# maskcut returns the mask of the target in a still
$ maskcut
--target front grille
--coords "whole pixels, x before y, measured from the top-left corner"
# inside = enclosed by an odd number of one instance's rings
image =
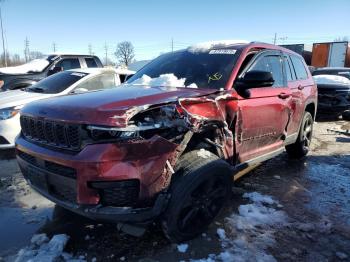
[[[74,124],[68,124],[56,121],[44,120],[32,117],[26,116],[21,116],[20,121],[23,135],[26,139],[46,145],[76,151],[80,149],[81,143],[81,126]]]

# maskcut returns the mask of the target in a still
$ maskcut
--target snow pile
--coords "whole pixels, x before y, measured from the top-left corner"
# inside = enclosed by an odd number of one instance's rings
[[[214,41],[199,43],[191,46],[187,49],[188,51],[193,53],[206,52],[214,48],[221,48],[226,47],[237,44],[245,44],[249,43],[249,41],[243,40],[222,40],[218,41]]]
[[[342,76],[332,75],[317,75],[312,77],[314,78],[314,79],[317,84],[333,84],[350,85],[350,80],[347,78]]]
[[[130,84],[135,85],[146,85],[152,87],[166,87],[166,89],[170,90],[174,90],[177,88],[175,87],[180,87],[197,88],[196,84],[192,83],[191,85],[185,87],[185,83],[186,79],[184,78],[179,79],[173,74],[163,74],[156,78],[152,78],[146,75],[144,75],[140,78],[130,83]]]
[[[9,74],[25,74],[29,72],[40,72],[44,70],[49,64],[49,63],[47,60],[43,59],[37,59],[33,60],[28,63],[18,66],[2,68],[0,68],[0,73]]]
[[[278,201],[273,200],[272,197],[253,192],[254,193],[246,193],[242,196],[248,199],[252,202],[245,205],[240,205],[238,214],[233,214],[226,219],[225,230],[220,228],[216,231],[221,241],[221,245],[224,251],[217,255],[210,254],[208,258],[199,260],[200,261],[277,261],[267,250],[275,244],[274,232],[279,228],[287,225],[287,215],[282,211],[275,209],[279,205]]]
[[[37,234],[32,237],[30,246],[20,250],[17,255],[15,262],[38,261],[68,261],[72,260],[77,261],[83,261],[74,259],[70,254],[63,252],[64,249],[70,237],[64,234],[54,235],[50,241],[46,234]]]

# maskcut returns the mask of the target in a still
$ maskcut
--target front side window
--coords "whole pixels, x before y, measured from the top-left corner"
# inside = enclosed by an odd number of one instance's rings
[[[56,64],[56,67],[62,67],[64,71],[65,70],[80,68],[80,63],[78,58],[67,58],[60,61]]]
[[[252,65],[248,71],[262,71],[271,72],[272,76],[273,76],[274,82],[273,87],[280,87],[284,86],[284,80],[281,61],[280,56],[276,55],[267,55],[257,59],[257,61]]]
[[[143,77],[148,79],[151,84],[153,83],[151,79],[156,79],[164,75],[168,76],[170,80],[178,79],[183,81],[177,81],[177,84],[181,82],[181,86],[177,85],[177,87],[191,87],[216,89],[225,88],[228,80],[239,55],[238,50],[230,49],[209,50],[199,51],[194,52],[190,50],[184,50],[166,54],[160,56],[148,64],[127,80],[127,84],[139,84],[139,80]],[[163,82],[163,83],[171,85],[171,81]],[[154,85],[160,82],[154,81]]]
[[[104,89],[108,89],[116,86],[117,85],[116,80],[116,75],[113,73],[104,73],[102,74],[88,79],[82,83],[77,86],[76,89],[83,89],[87,91],[91,91]]]
[[[298,80],[308,79],[308,75],[306,69],[302,60],[301,59],[301,58],[295,56],[291,56],[292,63],[293,63],[296,75]]]

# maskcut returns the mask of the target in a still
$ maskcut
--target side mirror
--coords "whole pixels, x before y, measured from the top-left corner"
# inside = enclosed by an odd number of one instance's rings
[[[245,89],[263,87],[268,87],[273,86],[274,82],[275,82],[271,73],[272,72],[262,71],[250,71],[246,73],[245,73],[244,77],[237,80],[236,84],[239,89]]]
[[[55,67],[49,70],[48,72],[48,76],[52,75],[59,72],[63,71],[63,67],[61,67],[55,66]]]
[[[89,90],[85,88],[77,88],[71,92],[74,93],[76,94],[88,92]]]

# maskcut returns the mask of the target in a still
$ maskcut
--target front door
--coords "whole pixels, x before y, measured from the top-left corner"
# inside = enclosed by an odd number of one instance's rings
[[[291,92],[288,87],[283,68],[283,61],[280,51],[264,51],[256,55],[239,77],[242,77],[246,72],[254,70],[271,72],[274,79],[274,83],[272,87],[258,87],[249,89],[250,93],[249,98],[239,97],[237,118],[235,130],[236,136],[236,146],[238,154],[238,162],[245,162],[253,159],[259,156],[265,155],[281,149],[286,136],[286,132],[289,122],[291,114]]]

